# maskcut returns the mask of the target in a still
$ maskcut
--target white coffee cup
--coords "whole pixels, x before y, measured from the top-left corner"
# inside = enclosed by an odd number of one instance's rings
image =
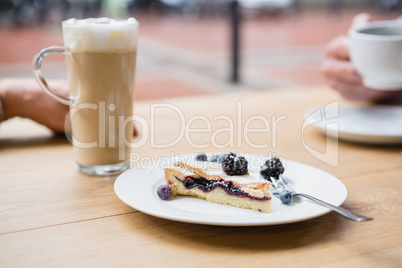
[[[372,22],[362,27],[349,29],[350,45],[350,55],[352,63],[363,79],[363,84],[370,88],[378,90],[402,90],[402,21],[381,21],[377,22]]]

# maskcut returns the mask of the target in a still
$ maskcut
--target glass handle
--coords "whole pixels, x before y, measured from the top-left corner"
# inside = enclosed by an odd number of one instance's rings
[[[56,100],[63,104],[68,105],[70,104],[70,99],[60,95],[53,89],[48,85],[42,74],[41,67],[42,60],[43,60],[46,55],[53,53],[59,53],[63,54],[65,53],[65,49],[64,47],[56,46],[52,46],[44,49],[39,52],[35,57],[33,61],[33,73],[36,80],[42,89],[52,97]]]

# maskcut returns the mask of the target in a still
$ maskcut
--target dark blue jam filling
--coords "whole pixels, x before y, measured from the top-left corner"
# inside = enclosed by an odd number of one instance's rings
[[[202,177],[195,179],[190,176],[186,176],[184,180],[180,179],[176,175],[176,179],[183,183],[186,189],[189,190],[196,187],[204,192],[209,192],[213,190],[218,187],[224,189],[228,194],[243,197],[251,198],[251,199],[263,201],[271,199],[269,196],[259,197],[252,196],[242,190],[234,185],[232,181],[226,181],[222,179],[218,180],[208,180]]]

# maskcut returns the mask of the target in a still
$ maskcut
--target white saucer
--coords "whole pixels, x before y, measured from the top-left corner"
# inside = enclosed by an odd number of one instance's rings
[[[352,142],[372,144],[402,144],[402,107],[396,106],[386,106],[380,105],[363,108],[353,107],[344,107],[336,105],[329,105],[329,106],[311,109],[304,114],[305,121],[330,137]]]
[[[271,213],[266,213],[223,205],[211,203],[207,201],[187,196],[176,196],[166,200],[161,200],[157,195],[157,188],[164,183],[164,170],[160,163],[166,163],[170,159],[159,160],[152,162],[145,167],[135,167],[126,171],[117,178],[114,185],[116,195],[126,204],[144,213],[166,219],[183,222],[212,225],[235,226],[274,225],[301,221],[317,217],[330,212],[330,210],[304,199],[299,200],[290,205],[283,205],[277,197],[272,196]],[[340,206],[347,198],[347,190],[343,183],[333,176],[321,170],[299,163],[291,161],[286,161],[284,177],[294,186],[295,190],[309,194],[332,204]],[[249,155],[262,161],[267,157],[255,155]],[[258,173],[258,170],[252,170],[248,169],[250,173]]]

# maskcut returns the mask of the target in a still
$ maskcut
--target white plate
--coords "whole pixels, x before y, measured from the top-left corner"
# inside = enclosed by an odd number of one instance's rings
[[[317,128],[317,129],[330,137],[353,142],[375,144],[398,144],[402,143],[402,107],[396,106],[372,106],[364,108],[352,107],[344,107],[336,105],[330,105],[325,107],[311,109],[305,113],[304,117],[307,123]]]
[[[171,160],[163,159],[151,162],[145,167],[134,167],[121,174],[116,180],[114,186],[116,195],[126,204],[144,213],[158,217],[183,222],[213,225],[236,226],[271,225],[289,223],[311,219],[330,212],[330,210],[304,199],[299,199],[291,205],[284,205],[273,195],[271,205],[272,213],[264,213],[252,210],[217,204],[193,197],[185,196],[176,196],[166,200],[161,200],[157,195],[157,189],[161,184],[165,184],[163,164]],[[284,175],[297,191],[303,192],[314,196],[335,205],[341,205],[347,197],[347,190],[343,183],[333,176],[321,170],[306,165],[291,161],[286,161]],[[248,155],[257,159],[263,161],[266,157],[254,155]],[[249,167],[250,173],[259,171]]]

